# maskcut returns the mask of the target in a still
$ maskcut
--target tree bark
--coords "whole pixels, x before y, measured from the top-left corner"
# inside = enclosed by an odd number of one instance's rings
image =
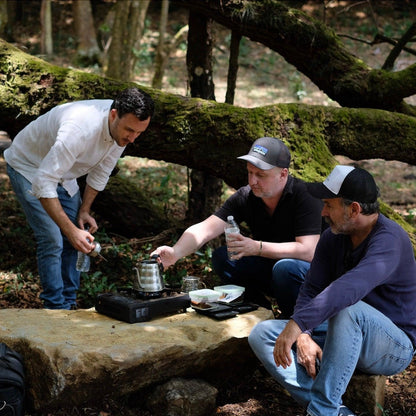
[[[132,77],[136,60],[134,49],[139,44],[143,34],[145,19],[150,0],[125,0],[116,2],[115,9],[116,9],[113,30],[113,34],[108,54],[108,64],[106,68],[106,76],[121,80],[129,81]]]
[[[212,32],[212,21],[203,15],[197,13],[191,12],[189,16],[189,21],[188,44],[186,59],[187,62],[189,84],[191,96],[202,98],[209,100],[215,100],[214,86],[212,70],[212,49],[213,45]]]
[[[0,37],[5,39],[7,36],[8,19],[8,15],[7,0],[0,0]]]
[[[235,90],[237,81],[238,67],[238,62],[240,42],[242,37],[241,34],[236,32],[237,31],[232,31],[230,46],[230,50],[229,65],[227,79],[227,88],[226,93],[225,102],[229,104],[234,104]]]
[[[215,101],[215,89],[213,81],[212,60],[212,50],[214,42],[212,36],[212,20],[191,11],[189,17],[189,31],[188,35],[187,64],[188,74],[191,96]],[[206,218],[219,207],[220,203],[222,187],[222,180],[208,173],[198,169],[192,169],[191,176],[191,188],[189,193],[187,217],[188,222],[198,222]]]
[[[91,5],[90,0],[73,0],[72,7],[74,18],[75,29],[78,43],[76,56],[75,56],[74,61],[81,66],[93,65],[100,62],[100,50],[98,46]]]
[[[382,68],[389,71],[393,71],[394,63],[407,43],[412,41],[412,40],[416,34],[416,23],[413,23],[399,41],[397,42],[387,58]]]
[[[41,50],[42,54],[52,55],[53,51],[52,23],[52,19],[51,0],[42,0],[41,7],[40,17],[42,30],[41,31]]]
[[[346,107],[386,109],[416,116],[416,108],[405,103],[402,99],[416,94],[416,63],[395,73],[371,68],[355,56],[348,52],[334,31],[319,21],[297,9],[290,8],[281,2],[274,0],[171,0],[175,4],[187,7],[191,10],[204,15],[233,30],[237,30],[244,36],[261,43],[280,54],[285,60],[293,65],[310,79],[333,100]]]
[[[159,28],[159,38],[158,45],[156,50],[155,63],[155,70],[154,75],[152,81],[152,87],[155,88],[161,89],[162,85],[164,70],[166,65],[167,57],[167,53],[166,49],[165,40],[166,29],[168,17],[169,4],[169,0],[162,0],[161,7],[161,12]]]

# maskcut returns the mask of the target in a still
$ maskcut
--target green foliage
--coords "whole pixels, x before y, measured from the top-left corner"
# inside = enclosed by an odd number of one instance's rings
[[[184,212],[187,202],[188,189],[187,172],[187,168],[183,166],[175,164],[170,164],[163,162],[157,162],[144,158],[128,157],[124,157],[117,163],[120,170],[119,175],[128,179],[138,185],[145,194],[151,195],[152,201],[162,209],[168,215],[175,214],[179,211]]]
[[[175,265],[165,270],[164,275],[165,283],[171,287],[180,287],[182,283],[182,279],[187,275],[192,275],[200,277],[202,282],[208,287],[210,288],[219,283],[219,278],[213,273],[211,265],[212,249],[210,246],[206,246],[203,250],[199,250],[192,255],[179,260]]]
[[[83,304],[83,308],[88,308],[94,306],[97,294],[107,292],[116,291],[116,285],[110,282],[108,277],[104,276],[99,270],[91,274],[89,273],[81,273],[82,284],[78,292],[78,301]]]
[[[290,84],[290,88],[292,91],[295,97],[298,101],[300,101],[305,97],[307,96],[306,87],[305,83],[302,79],[299,73],[300,72],[295,71],[289,78]]]
[[[137,65],[139,68],[143,66],[150,65],[152,65],[154,60],[154,53],[148,44],[144,43],[146,44],[141,45],[139,49],[133,49],[134,54],[137,59]]]
[[[390,414],[390,412],[389,411],[384,409],[382,405],[379,403],[376,404],[376,405],[378,409],[380,409],[382,413],[381,412],[381,416],[389,416]]]

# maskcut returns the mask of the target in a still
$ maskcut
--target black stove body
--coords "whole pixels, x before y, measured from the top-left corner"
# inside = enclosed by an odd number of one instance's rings
[[[164,290],[156,296],[135,291],[134,289],[121,289],[116,293],[104,293],[97,296],[95,304],[95,308],[97,312],[116,319],[129,323],[145,322],[155,318],[185,312],[190,305],[190,298],[188,294],[167,289]]]

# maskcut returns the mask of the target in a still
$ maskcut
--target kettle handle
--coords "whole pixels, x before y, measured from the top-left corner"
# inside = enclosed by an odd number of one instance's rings
[[[160,256],[159,254],[155,254],[151,256],[151,259],[159,259],[158,261],[160,272],[161,273],[163,273],[164,269],[164,267],[161,261],[160,260]]]

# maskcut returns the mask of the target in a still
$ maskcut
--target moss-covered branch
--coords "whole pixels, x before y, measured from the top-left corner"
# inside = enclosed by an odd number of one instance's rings
[[[304,74],[331,98],[342,106],[358,108],[362,107],[384,109],[416,115],[416,108],[406,104],[402,99],[416,94],[415,64],[401,71],[393,72],[373,69],[348,51],[333,30],[318,20],[297,9],[291,8],[276,0],[172,0],[176,4],[184,6],[206,15],[227,27],[254,41],[259,42],[280,54],[285,60],[293,65]]]
[[[236,157],[246,152],[254,139],[267,135],[281,137],[287,142],[293,153],[293,172],[309,180],[318,179],[320,175],[326,175],[333,165],[332,154],[343,154],[353,159],[374,158],[394,159],[416,165],[416,119],[402,114],[379,110],[340,108],[294,104],[273,105],[249,109],[205,100],[184,97],[142,87],[152,95],[156,102],[156,113],[147,132],[133,145],[127,147],[127,154],[172,162],[203,170],[223,179],[235,188],[246,182],[245,171]],[[113,97],[116,91],[130,85],[77,70],[59,68],[25,53],[0,40],[0,129],[8,131],[12,137],[31,120],[60,102],[80,99]]]

